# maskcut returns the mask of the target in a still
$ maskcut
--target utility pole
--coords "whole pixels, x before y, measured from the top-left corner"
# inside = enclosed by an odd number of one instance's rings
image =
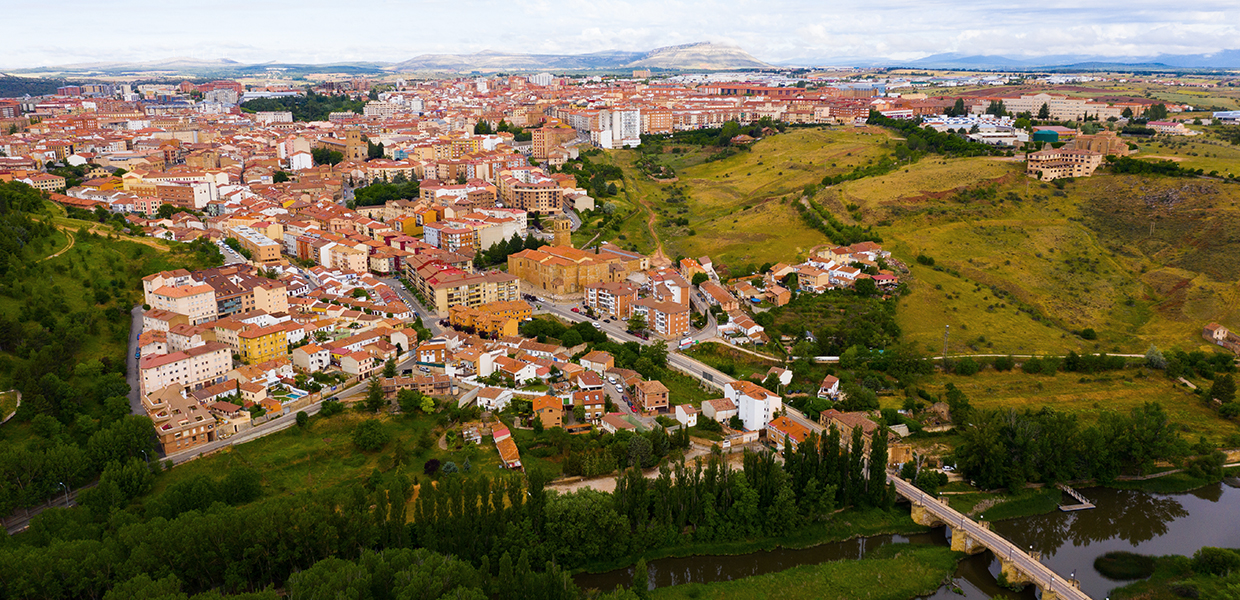
[[[948,342],[950,327],[949,323],[945,328],[943,342],[943,351],[942,355],[944,372],[947,372],[949,367],[948,360]]]

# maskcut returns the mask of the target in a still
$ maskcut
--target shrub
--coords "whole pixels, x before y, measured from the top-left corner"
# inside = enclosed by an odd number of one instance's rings
[[[1203,547],[1194,554],[1192,560],[1192,569],[1199,574],[1225,575],[1240,569],[1240,553],[1227,549],[1211,547]]]
[[[1146,578],[1153,574],[1155,567],[1155,562],[1152,557],[1121,551],[1115,551],[1104,554],[1095,559],[1093,568],[1108,579],[1119,581],[1142,579]]]
[[[975,374],[980,370],[980,366],[973,358],[966,357],[957,361],[953,368],[953,372],[956,374],[966,376],[971,376]]]
[[[430,476],[428,475],[433,475],[439,470],[440,464],[440,460],[433,458],[428,459],[424,465],[424,474]]]
[[[1097,340],[1097,333],[1091,328],[1086,328],[1080,331],[1080,338],[1087,340]]]
[[[327,418],[343,412],[344,410],[344,406],[341,402],[334,400],[326,400],[321,405],[320,414]]]
[[[356,426],[352,434],[352,440],[357,447],[364,451],[376,451],[382,448],[388,442],[390,435],[383,427],[381,423],[375,419],[369,419]]]
[[[298,411],[295,418],[297,426],[304,428],[308,424],[309,418],[308,414],[304,411]]]
[[[997,357],[994,361],[994,368],[998,371],[1011,371],[1015,365],[1014,357],[1008,356],[1006,357]]]

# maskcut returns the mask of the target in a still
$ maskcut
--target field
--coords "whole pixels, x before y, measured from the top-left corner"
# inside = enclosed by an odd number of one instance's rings
[[[17,393],[13,391],[0,393],[0,421],[2,421],[16,410],[17,406]]]
[[[618,235],[642,251],[656,251],[657,245],[649,230],[653,228],[667,258],[709,255],[716,263],[733,267],[791,260],[808,255],[810,249],[830,241],[803,223],[792,203],[806,185],[819,183],[825,175],[836,175],[873,162],[889,153],[885,131],[873,130],[795,129],[754,143],[751,149],[717,160],[705,161],[715,150],[670,145],[658,161],[674,168],[680,181],[673,183],[656,182],[639,173],[634,165],[641,155],[635,151],[620,151],[610,154],[625,171],[624,191],[629,201],[643,208],[644,219],[633,218],[625,222]],[[673,219],[685,219],[687,224],[677,224]],[[669,152],[674,148],[684,152]]]
[[[749,600],[774,599],[787,600],[810,599],[901,600],[933,592],[952,574],[961,555],[945,547],[893,544],[878,548],[860,560],[844,560],[796,567],[783,571],[712,584],[689,584],[656,589],[650,595],[657,600],[688,598],[699,598],[723,600],[743,598]]]
[[[230,468],[243,465],[253,468],[262,475],[265,496],[283,495],[301,491],[335,489],[363,483],[374,470],[385,471],[400,467],[409,477],[421,477],[424,460],[437,457],[442,462],[453,461],[462,468],[467,458],[471,461],[471,472],[500,473],[497,453],[489,441],[458,451],[441,450],[435,442],[423,454],[417,451],[418,439],[424,435],[437,440],[433,432],[434,424],[431,418],[410,416],[379,417],[392,437],[384,448],[374,453],[359,451],[350,439],[354,427],[371,416],[348,412],[328,418],[313,416],[307,429],[295,427],[179,465],[158,479],[151,498],[173,483],[202,475],[218,478]]]
[[[1157,137],[1152,140],[1138,142],[1137,157],[1147,157],[1154,159],[1172,160],[1184,168],[1201,169],[1206,173],[1216,172],[1223,177],[1233,174],[1240,175],[1240,146],[1202,136],[1193,137]]]
[[[1027,374],[1017,371],[1002,373],[988,368],[973,376],[937,375],[920,386],[934,395],[942,394],[947,383],[952,383],[966,395],[974,409],[1013,409],[1019,411],[1048,407],[1060,412],[1078,415],[1083,424],[1094,423],[1103,409],[1124,413],[1149,401],[1160,402],[1173,423],[1177,424],[1183,435],[1193,441],[1201,434],[1220,447],[1229,436],[1240,432],[1236,423],[1221,418],[1192,393],[1162,376],[1161,372],[1128,369],[1096,375],[1062,373],[1052,376]],[[884,407],[899,408],[904,398],[892,396],[881,399]]]

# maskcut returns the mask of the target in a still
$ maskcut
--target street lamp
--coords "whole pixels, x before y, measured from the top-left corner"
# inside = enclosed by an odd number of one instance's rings
[[[65,482],[59,482],[59,486],[65,487],[66,493],[66,507],[70,506],[69,505],[69,488],[63,483]]]
[[[146,451],[144,450],[139,450],[142,452],[147,463],[149,466],[149,456],[148,456]]]

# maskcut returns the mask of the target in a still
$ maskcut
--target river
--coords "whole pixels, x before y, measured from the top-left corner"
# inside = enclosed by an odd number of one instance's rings
[[[992,529],[1018,545],[1042,552],[1043,560],[1062,576],[1076,575],[1084,592],[1098,600],[1107,597],[1111,589],[1124,584],[1105,579],[1092,568],[1094,559],[1109,551],[1123,550],[1145,554],[1191,554],[1203,546],[1240,547],[1240,521],[1233,517],[1240,509],[1240,491],[1219,483],[1185,493],[1165,494],[1098,488],[1080,490],[1098,508],[1070,513],[1059,512],[992,523]],[[887,535],[836,542],[799,550],[779,549],[748,554],[659,559],[648,563],[651,587],[724,581],[784,570],[799,565],[860,558],[876,547],[896,543],[948,544],[944,527],[927,533],[909,536]],[[988,551],[961,561],[953,581],[965,594],[958,594],[946,586],[926,598],[965,600],[1000,598],[1031,600],[1035,597],[1031,587],[1018,594],[998,587],[994,580],[1000,564]],[[607,591],[631,582],[632,568],[600,573],[585,573],[575,576],[578,585]]]

